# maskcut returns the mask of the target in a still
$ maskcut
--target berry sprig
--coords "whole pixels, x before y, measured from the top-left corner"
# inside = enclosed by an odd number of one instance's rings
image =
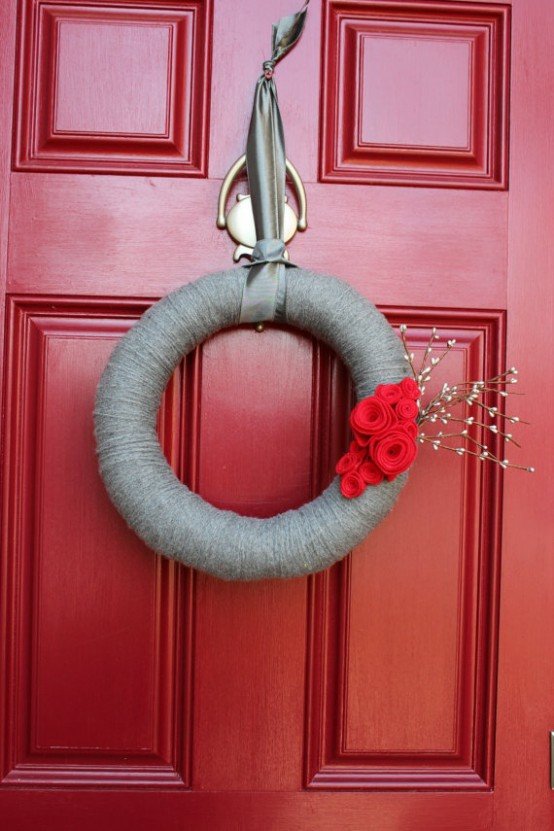
[[[511,444],[520,447],[508,425],[529,423],[513,415],[506,415],[499,406],[500,401],[488,404],[491,394],[500,399],[505,399],[510,395],[519,395],[512,388],[518,381],[516,367],[511,368],[489,379],[473,381],[466,381],[455,384],[444,383],[441,389],[426,405],[421,407],[416,421],[419,429],[417,439],[420,444],[429,443],[435,450],[444,449],[462,456],[467,455],[498,464],[502,469],[513,468],[533,473],[535,468],[515,464],[495,453],[489,445],[475,438],[470,432],[472,427],[478,427],[502,439],[504,444]],[[410,351],[406,335],[408,327],[404,324],[399,327],[406,358],[414,379],[423,394],[435,368],[444,360],[456,343],[456,339],[449,339],[441,353],[435,354],[436,341],[440,338],[435,327],[433,329],[420,366],[416,369],[413,352]],[[424,424],[444,426],[448,429],[429,434],[421,429]],[[465,407],[475,408],[477,414],[464,417]]]

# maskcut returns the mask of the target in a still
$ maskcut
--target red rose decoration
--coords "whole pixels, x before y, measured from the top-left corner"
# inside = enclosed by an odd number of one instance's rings
[[[341,457],[338,462],[335,469],[337,474],[341,475],[346,474],[356,469],[361,463],[363,456],[355,452],[349,451]],[[365,452],[361,449],[363,454]]]
[[[358,471],[352,471],[342,476],[340,486],[342,495],[347,498],[354,498],[359,496],[365,489],[366,485]]]
[[[418,385],[413,378],[404,378],[400,383],[400,388],[403,396],[410,399],[415,400],[419,398],[421,393],[420,389]]]
[[[405,431],[414,441],[417,437],[419,432],[417,424],[413,421],[404,421],[399,424],[399,427]]]
[[[377,397],[371,396],[360,401],[351,413],[350,423],[359,443],[367,443],[364,437],[360,441],[359,434],[365,437],[369,435],[374,436],[380,435],[386,433],[395,425],[397,420],[394,412],[392,408],[388,403]]]
[[[360,444],[355,440],[350,443],[349,452],[354,455],[358,458],[360,462],[364,459],[366,455],[366,451],[365,447]]]
[[[393,479],[398,475],[408,469],[416,458],[417,452],[417,445],[404,429],[397,429],[371,444],[371,453],[373,460],[389,480]]]
[[[379,384],[375,390],[375,396],[392,405],[396,404],[402,396],[401,390],[398,384]]]
[[[373,461],[367,460],[361,464],[358,471],[365,483],[371,485],[378,485],[383,481],[384,475],[382,471],[377,466]]]
[[[370,434],[366,435],[361,434],[357,430],[353,429],[353,432],[356,440],[353,442],[365,452],[365,449],[371,440],[372,436]]]
[[[406,420],[413,420],[417,417],[419,410],[416,400],[409,398],[401,398],[396,405],[395,411],[399,419]]]
[[[410,467],[417,454],[418,427],[416,421],[419,411],[417,400],[421,394],[419,388],[413,379],[407,378],[397,384],[381,384],[376,387],[375,394],[359,401],[351,413],[350,422],[354,437],[347,453],[343,455],[337,464],[336,471],[341,477],[341,493],[347,498],[355,498],[362,493],[367,485],[379,485],[385,478],[390,481]]]

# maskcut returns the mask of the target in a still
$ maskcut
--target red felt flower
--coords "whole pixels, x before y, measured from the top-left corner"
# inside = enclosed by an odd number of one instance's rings
[[[399,419],[404,420],[413,420],[417,417],[419,410],[416,400],[412,398],[401,398],[395,406],[395,412]]]
[[[418,385],[413,378],[408,378],[403,379],[400,383],[401,392],[404,397],[414,400],[416,400],[420,397],[421,393],[420,389]]]
[[[361,462],[366,456],[366,448],[360,444],[357,440],[353,440],[355,441],[351,441],[349,448],[349,452],[357,457]]]
[[[358,471],[351,471],[342,476],[340,486],[342,495],[349,499],[358,497],[365,489],[366,485],[363,479]]]
[[[417,454],[418,427],[416,421],[419,411],[417,400],[420,395],[419,387],[412,378],[406,378],[398,384],[382,384],[377,386],[375,394],[359,401],[351,413],[350,422],[354,437],[348,450],[337,463],[336,471],[341,477],[341,493],[347,498],[354,498],[360,495],[367,485],[379,485],[385,478],[390,481],[410,467]]]
[[[397,420],[396,416],[391,406],[386,402],[381,399],[374,396],[371,396],[358,402],[351,414],[350,423],[358,442],[367,444],[367,440],[359,437],[375,436],[387,433],[396,424]]]
[[[365,450],[371,440],[372,436],[369,434],[365,435],[352,428],[355,439],[354,443],[365,452]]]
[[[409,468],[417,456],[417,445],[404,429],[398,429],[371,443],[371,458],[390,481]]]
[[[415,440],[417,438],[419,430],[417,424],[413,421],[403,421],[399,423],[399,427],[405,431],[411,438]]]
[[[363,456],[359,453],[351,451],[347,451],[338,461],[335,469],[337,474],[342,475],[346,474],[356,469],[361,463]],[[362,447],[360,449],[362,454],[365,452]]]
[[[358,471],[365,483],[371,485],[378,485],[383,481],[384,475],[383,473],[372,460],[369,459],[361,464]]]
[[[383,400],[392,405],[398,402],[402,396],[401,390],[399,384],[379,384],[375,390],[375,396]]]

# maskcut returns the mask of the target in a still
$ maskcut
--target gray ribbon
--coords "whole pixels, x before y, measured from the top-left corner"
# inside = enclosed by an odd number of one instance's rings
[[[281,320],[284,316],[286,287],[285,268],[295,266],[284,258],[284,224],[286,161],[284,133],[273,75],[275,64],[285,56],[298,40],[303,30],[306,16],[307,2],[300,12],[280,19],[272,28],[272,57],[263,63],[264,73],[257,82],[247,142],[246,154],[248,179],[257,239],[244,288],[240,313],[240,322],[259,322],[272,319]]]

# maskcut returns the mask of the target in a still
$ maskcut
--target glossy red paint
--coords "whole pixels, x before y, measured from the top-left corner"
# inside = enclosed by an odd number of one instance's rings
[[[207,0],[139,0],[133,3],[12,0],[1,5],[3,97],[15,106],[0,109],[0,272],[4,323],[1,744],[0,827],[3,831],[104,831],[169,829],[449,831],[532,831],[552,826],[552,795],[548,786],[548,732],[553,728],[554,661],[548,631],[554,600],[547,494],[552,492],[552,334],[546,316],[552,305],[552,102],[544,92],[554,80],[549,44],[554,37],[554,8],[545,0],[516,0],[512,3],[312,0],[304,39],[277,71],[289,155],[306,179],[310,228],[291,243],[293,260],[344,278],[382,307],[393,325],[407,322],[416,353],[434,324],[458,343],[435,382],[493,374],[509,360],[521,369],[521,417],[530,420],[518,459],[538,466],[534,478],[423,450],[395,512],[351,557],[327,573],[306,580],[237,584],[219,582],[158,557],[138,542],[110,505],[96,471],[91,416],[95,385],[114,343],[157,296],[203,273],[230,266],[233,244],[214,224],[220,178],[243,149],[253,85],[267,48],[270,22],[292,10],[288,0],[211,3]],[[351,393],[348,376],[328,349],[301,333],[270,325],[262,335],[245,326],[216,335],[182,363],[167,390],[159,421],[161,442],[177,474],[214,504],[262,517],[301,504],[322,490],[346,445]]]
[[[132,174],[206,176],[209,126],[211,42],[211,3],[204,0],[192,0],[169,4],[156,0],[123,8],[117,3],[99,2],[94,8],[77,0],[48,4],[27,0],[20,3],[18,113],[16,122],[14,164],[16,169]]]
[[[432,3],[332,0],[324,4],[321,134],[321,180],[334,181],[479,188],[505,188],[507,180],[510,6],[496,3]]]

